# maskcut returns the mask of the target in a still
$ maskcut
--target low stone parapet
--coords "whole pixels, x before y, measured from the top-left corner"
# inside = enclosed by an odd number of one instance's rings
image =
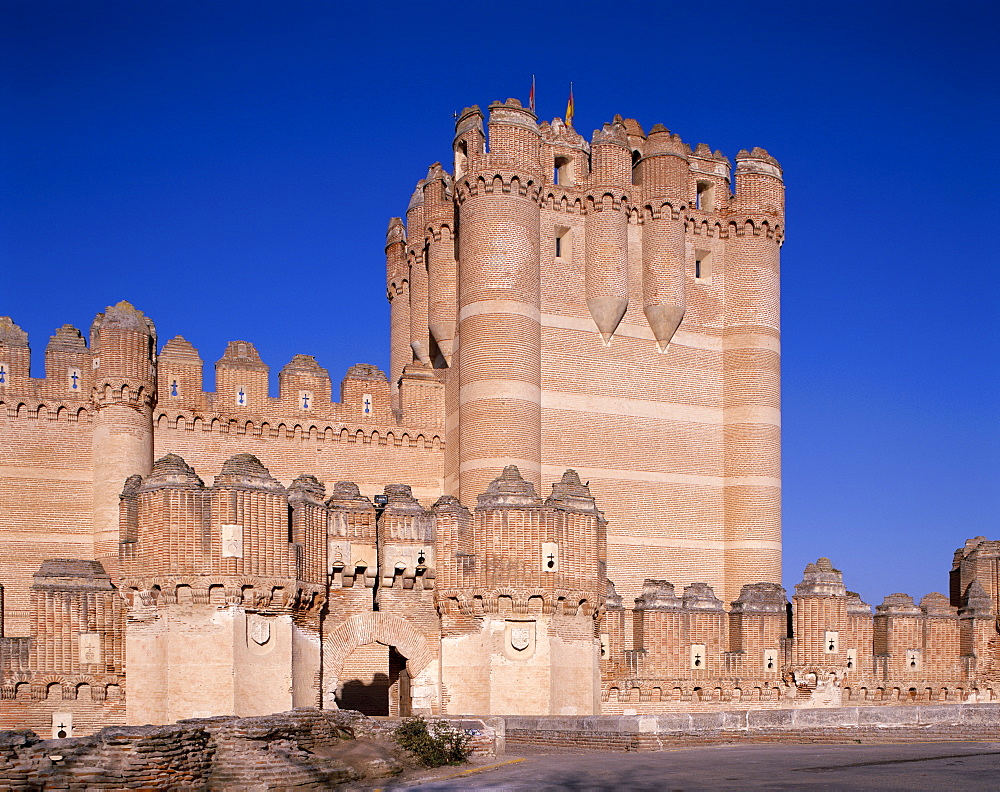
[[[505,754],[504,731],[505,719],[500,717],[470,717],[426,717],[429,724],[440,721],[455,729],[463,732],[470,737],[470,757],[491,758]],[[404,717],[382,717],[382,718],[366,720],[363,733],[389,741],[393,740],[393,732],[408,718]]]
[[[653,715],[570,717],[509,716],[505,718],[505,744],[508,752],[516,753],[519,748],[538,747],[620,751],[641,750],[658,750],[689,743],[772,742],[872,743],[907,740],[969,740],[1000,737],[1000,704],[955,704],[919,706],[846,707],[826,709],[760,709]]]

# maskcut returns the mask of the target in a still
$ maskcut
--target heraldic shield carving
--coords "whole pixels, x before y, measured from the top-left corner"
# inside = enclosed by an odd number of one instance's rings
[[[527,648],[530,644],[531,633],[530,628],[523,626],[511,628],[511,644],[514,649],[521,651]]]
[[[253,616],[248,619],[247,629],[248,637],[256,644],[262,646],[269,641],[271,632],[271,626],[269,620],[257,616]]]
[[[528,657],[534,653],[536,634],[536,626],[534,621],[508,621],[506,624],[507,652],[509,656],[521,659]]]

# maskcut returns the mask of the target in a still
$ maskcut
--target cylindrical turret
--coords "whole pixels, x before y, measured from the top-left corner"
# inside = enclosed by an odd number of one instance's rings
[[[647,202],[642,233],[643,245],[643,284],[644,312],[661,352],[665,351],[685,313],[685,251],[684,222],[681,209],[688,176],[687,148],[678,137],[658,123],[651,130],[644,147],[644,155],[638,166]]]
[[[423,183],[423,202],[424,224],[428,234],[426,242],[425,253],[428,276],[428,324],[430,333],[445,361],[450,365],[457,326],[457,267],[454,236],[455,220],[451,178],[442,168],[440,163],[433,163]]]
[[[613,122],[604,124],[603,129],[594,131],[591,144],[591,181],[594,185],[624,187],[632,184],[632,160],[631,149],[623,120],[620,115],[614,118]]]
[[[327,526],[328,514],[324,503],[325,487],[315,476],[302,474],[293,481],[288,490],[288,501],[291,512],[289,516],[292,541],[300,547],[300,551],[294,554],[297,579],[319,584],[324,584],[329,567],[327,562],[328,548]]]
[[[156,402],[155,369],[156,332],[152,322],[127,302],[122,301],[96,317],[91,329],[91,347],[94,357],[92,400],[94,411],[92,440],[93,488],[93,535],[95,556],[113,577],[117,577],[119,533],[119,496],[127,478],[132,474],[146,475],[151,471],[153,460],[152,410]]]
[[[736,218],[730,222],[726,253],[726,322],[723,344],[723,376],[725,440],[726,585],[735,588],[743,580],[779,582],[781,573],[780,392],[779,251],[783,230],[781,173],[776,161],[759,148],[752,155],[742,151],[737,157]]]
[[[393,410],[399,411],[399,382],[403,369],[412,359],[412,351],[410,345],[410,328],[408,278],[406,263],[406,237],[401,218],[391,218],[386,237],[387,296],[390,303],[390,373],[389,377]]]
[[[636,167],[640,176],[636,178],[642,185],[647,198],[660,197],[680,200],[686,195],[689,176],[688,148],[677,133],[672,133],[661,124],[656,124],[651,128],[643,148],[643,155]]]
[[[495,102],[490,105],[489,127],[489,153],[494,161],[505,159],[517,168],[528,168],[535,173],[539,167],[540,135],[535,114],[527,108],[523,108],[517,99],[510,98],[504,103]]]
[[[588,308],[605,344],[609,343],[628,306],[628,214],[624,192],[631,183],[631,153],[623,124],[618,116],[613,123],[604,125],[603,129],[595,131],[591,146],[592,162],[591,181],[594,185],[593,192],[588,196],[585,226],[586,248],[586,301]]]
[[[540,299],[539,245],[540,225],[538,152],[539,135],[534,115],[509,99],[507,104],[491,106],[491,146],[495,143],[504,155],[504,167],[469,171],[456,186],[459,214],[461,269],[459,281],[459,330],[461,363],[459,370],[461,439],[459,456],[460,496],[468,502],[482,492],[505,464],[516,464],[536,487],[540,487]],[[488,159],[495,164],[495,153],[492,149]]]
[[[784,218],[784,187],[780,165],[764,148],[754,147],[750,153],[742,149],[737,155],[736,180],[737,184],[736,195],[740,206],[746,209],[753,208],[762,213]]]
[[[406,249],[410,302],[409,314],[410,318],[410,343],[413,359],[425,365],[430,365],[429,348],[427,268],[425,254],[424,216],[423,209],[423,182],[419,182],[413,194],[407,210],[406,233],[407,245]]]
[[[132,579],[182,574],[191,575],[205,574],[211,567],[211,536],[205,519],[209,512],[208,494],[200,477],[179,455],[168,454],[154,462],[150,474],[140,480],[132,479],[121,496],[123,517],[121,573],[123,578]]]
[[[781,168],[762,148],[750,154],[742,150],[736,158],[738,216],[730,227],[726,250],[726,324],[723,342],[723,391],[725,402],[725,453],[726,583],[734,588],[745,581],[765,581],[775,583],[781,580],[781,371],[779,300],[779,249],[783,232]]]
[[[296,573],[294,551],[288,540],[289,503],[286,490],[252,454],[238,454],[226,461],[215,479],[210,495],[212,572],[216,574],[286,578],[293,578]]]
[[[621,195],[606,194],[593,196],[593,202],[588,202],[585,225],[586,245],[586,304],[604,343],[608,345],[628,306],[627,236],[628,232],[628,214]]]

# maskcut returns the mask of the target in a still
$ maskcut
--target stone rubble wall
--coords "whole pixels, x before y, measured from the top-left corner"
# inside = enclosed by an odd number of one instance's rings
[[[45,741],[29,730],[0,731],[0,789],[58,789],[65,790],[132,789],[259,790],[276,789],[319,790],[364,777],[366,773],[333,758],[322,756],[323,749],[370,732],[370,720],[356,712],[302,709],[268,716],[241,719],[228,717],[190,720],[164,726],[108,727],[89,737]],[[393,769],[379,766],[372,774]]]

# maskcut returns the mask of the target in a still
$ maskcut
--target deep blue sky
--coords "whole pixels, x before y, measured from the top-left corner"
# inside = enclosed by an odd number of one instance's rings
[[[1000,366],[1000,276],[998,272],[998,10],[995,2],[737,3],[436,3],[252,2],[0,0],[0,308],[30,333],[36,377],[48,336],[65,321],[87,330],[95,312],[128,298],[155,320],[162,342],[181,333],[199,349],[209,372],[231,338],[252,339],[275,374],[297,351],[315,355],[337,382],[348,365],[361,361],[387,366],[387,308],[384,298],[384,231],[430,163],[449,160],[454,111],[514,95],[525,101],[534,72],[541,117],[563,116],[568,82],[574,81],[578,129],[586,134],[617,113],[678,131],[691,146],[703,141],[733,157],[741,147],[764,146],[783,163],[787,187],[787,239],[783,252],[785,586],[799,582],[804,564],[826,554],[869,603],[893,592],[946,591],[952,550],[977,533],[1000,539]]]

